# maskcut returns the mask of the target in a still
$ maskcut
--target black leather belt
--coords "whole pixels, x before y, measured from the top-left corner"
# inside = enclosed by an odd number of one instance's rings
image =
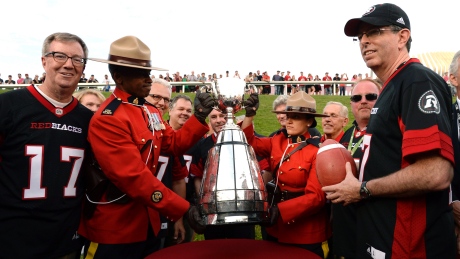
[[[304,192],[293,192],[285,191],[281,191],[280,194],[281,194],[280,201],[283,201],[293,199],[301,196],[305,194]]]
[[[268,193],[268,202],[271,203],[273,199],[275,204],[284,201],[296,198],[301,196],[305,194],[304,192],[296,192],[284,191],[280,191],[279,188],[276,188],[274,182],[272,181],[266,184],[266,188]]]

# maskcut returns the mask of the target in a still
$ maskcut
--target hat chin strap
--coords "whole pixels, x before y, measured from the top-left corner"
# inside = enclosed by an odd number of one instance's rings
[[[282,129],[281,131],[285,136],[288,140],[288,147],[290,143],[295,144],[297,144],[306,140],[306,137],[303,135],[290,135],[288,134],[286,129]]]

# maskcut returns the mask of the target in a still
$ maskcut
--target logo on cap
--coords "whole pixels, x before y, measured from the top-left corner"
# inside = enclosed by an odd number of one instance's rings
[[[362,16],[364,16],[369,14],[373,12],[376,8],[377,7],[373,6],[369,8]]]
[[[396,22],[401,24],[405,25],[404,19],[401,17],[399,19],[398,18]]]

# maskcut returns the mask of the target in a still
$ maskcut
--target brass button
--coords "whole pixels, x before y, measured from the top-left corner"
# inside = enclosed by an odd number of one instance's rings
[[[280,170],[280,174],[283,174],[282,170],[281,172]]]
[[[302,169],[302,167],[300,166],[297,168]]]
[[[145,143],[145,139],[141,139],[142,142]]]
[[[290,160],[291,159],[287,159],[288,163]]]
[[[269,157],[272,158],[273,158],[273,156]]]
[[[153,165],[153,168],[155,168],[155,165]]]
[[[156,149],[157,147],[155,144],[154,148]]]
[[[280,185],[284,186],[286,184],[283,183]]]

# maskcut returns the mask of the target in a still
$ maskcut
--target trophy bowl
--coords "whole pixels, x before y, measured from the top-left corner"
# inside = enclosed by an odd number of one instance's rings
[[[224,78],[219,80],[212,86],[212,92],[218,103],[218,108],[227,115],[227,123],[219,133],[215,145],[209,150],[207,160],[205,164],[199,195],[199,200],[198,204],[203,218],[204,224],[209,225],[242,224],[259,224],[268,221],[268,208],[267,195],[256,157],[253,148],[249,145],[243,132],[234,122],[234,113],[244,108],[244,93],[252,91],[243,80],[236,78]]]

